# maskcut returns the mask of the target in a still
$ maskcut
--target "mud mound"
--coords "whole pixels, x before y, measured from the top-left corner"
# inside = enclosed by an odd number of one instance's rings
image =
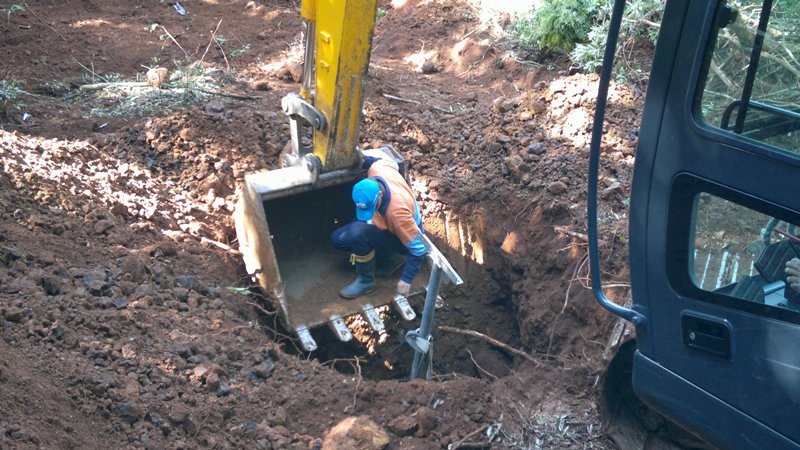
[[[0,447],[319,449],[328,431],[348,417],[367,416],[390,437],[389,448],[612,448],[601,432],[594,400],[611,319],[594,305],[584,284],[586,155],[597,77],[562,73],[513,61],[470,4],[450,1],[381,3],[387,14],[379,20],[368,82],[361,146],[391,144],[405,156],[425,217],[425,226],[467,282],[463,288],[444,288],[436,323],[489,336],[530,355],[528,359],[473,336],[435,329],[434,380],[403,382],[410,355],[401,338],[410,324],[400,323],[367,358],[366,345],[338,346],[327,361],[298,351],[290,337],[282,335],[269,301],[253,294],[236,250],[230,215],[245,172],[275,167],[290,135],[278,99],[297,88],[282,70],[292,61],[300,20],[295,4],[268,2],[187,2],[187,16],[179,16],[171,5],[152,1],[135,6],[88,2],[34,5],[36,14],[61,34],[67,43],[28,12],[12,14],[3,42],[10,55],[3,77],[24,79],[24,87],[44,95],[43,86],[83,72],[72,60],[97,61],[97,72],[133,76],[156,55],[162,62],[182,57],[181,49],[144,28],[157,22],[170,31],[190,57],[200,58],[218,21],[228,42],[249,50],[236,59],[213,49],[204,62],[217,66],[248,99],[220,96],[173,110],[101,120],[90,115],[94,98],[25,97],[3,105],[0,153],[0,353],[0,411]],[[624,275],[625,199],[630,180],[640,99],[623,85],[613,87],[602,169],[604,247],[610,276]],[[28,41],[26,24],[36,24],[37,39]]]

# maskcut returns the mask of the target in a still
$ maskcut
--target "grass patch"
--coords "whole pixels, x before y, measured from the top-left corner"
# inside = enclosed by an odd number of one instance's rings
[[[169,81],[163,84],[160,89],[151,87],[140,79],[135,82],[112,82],[100,89],[82,92],[74,101],[84,103],[92,117],[139,117],[159,113],[168,113],[191,104],[207,101],[216,96],[233,96],[219,91],[224,85],[224,73],[221,69],[212,68],[198,62],[187,64],[183,61],[173,61],[177,69],[172,71]]]
[[[15,80],[8,80],[2,79],[0,82],[0,102],[6,103],[4,102],[14,103],[18,96],[24,92],[19,86],[18,82]]]

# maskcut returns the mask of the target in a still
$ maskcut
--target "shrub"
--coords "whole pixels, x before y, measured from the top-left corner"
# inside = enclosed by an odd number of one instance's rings
[[[524,47],[531,48],[536,46],[542,49],[568,52],[572,50],[577,43],[586,41],[588,35],[600,12],[601,0],[545,0],[542,5],[528,16],[520,18],[515,25],[512,32],[513,37]]]
[[[617,54],[620,58],[626,43],[648,39],[654,44],[656,40],[663,11],[664,4],[663,0],[632,0],[627,3],[621,26]],[[599,19],[592,27],[588,34],[586,41],[577,44],[570,54],[574,63],[587,71],[596,72],[600,69],[609,26],[612,5],[610,1],[603,4],[599,9]],[[632,69],[627,62],[623,60],[621,64],[623,71]]]

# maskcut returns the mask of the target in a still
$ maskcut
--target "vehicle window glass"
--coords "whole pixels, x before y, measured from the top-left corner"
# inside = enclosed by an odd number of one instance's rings
[[[698,113],[706,124],[757,141],[799,154],[800,150],[800,2],[793,0],[731,0],[722,4],[717,11],[715,37],[711,41],[701,86]]]
[[[701,193],[695,198],[694,242],[690,249],[690,269],[695,285],[705,291],[717,293],[774,307],[800,311],[800,293],[787,284],[786,267],[787,261],[800,257],[800,239],[794,236],[800,232],[795,226],[732,202],[707,193]]]

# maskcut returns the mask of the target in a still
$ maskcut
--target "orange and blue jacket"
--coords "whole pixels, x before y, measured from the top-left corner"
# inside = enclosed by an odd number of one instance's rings
[[[427,252],[427,248],[420,237],[424,232],[420,210],[412,190],[391,162],[373,157],[365,157],[364,165],[368,170],[367,176],[382,185],[384,193],[380,204],[370,222],[379,228],[388,231],[396,236],[407,249],[409,254],[401,278],[405,282],[410,283],[417,274]]]

